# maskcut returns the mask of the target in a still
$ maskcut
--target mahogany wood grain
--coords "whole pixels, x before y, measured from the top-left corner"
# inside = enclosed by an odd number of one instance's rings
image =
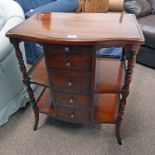
[[[48,114],[48,116],[53,116],[54,118],[55,114],[55,109],[50,105],[52,105],[51,102],[52,104],[52,99],[50,94],[50,90],[47,88],[41,97],[37,104],[38,108],[39,108],[39,112],[44,114]]]
[[[117,118],[119,103],[119,94],[96,94],[95,97],[95,119],[97,123],[115,123]]]
[[[56,103],[58,104],[67,105],[74,107],[74,106],[77,107],[82,107],[86,108],[84,107],[88,108],[90,105],[90,96],[88,95],[75,94],[71,93],[55,92]]]
[[[86,72],[90,71],[90,66],[91,58],[89,54],[85,55],[87,54],[80,54],[74,55],[70,54],[58,53],[51,54],[50,52],[45,51],[46,56],[46,60],[48,68],[52,70],[56,70],[73,71]]]
[[[27,88],[34,112],[35,116],[35,122],[34,129],[37,129],[39,118],[39,112],[67,121],[77,123],[116,123],[116,135],[118,143],[121,144],[120,128],[125,109],[127,97],[129,93],[129,87],[132,77],[133,70],[135,63],[139,45],[144,42],[144,37],[134,15],[124,14],[122,22],[120,24],[120,13],[109,13],[105,14],[95,13],[78,13],[40,13],[33,16],[9,31],[6,35],[9,37],[15,48],[18,60],[25,84]],[[44,77],[38,78],[46,82],[47,81],[46,66],[47,67],[48,79],[50,86],[50,95],[52,98],[47,101],[47,104],[42,103],[45,99],[48,93],[46,91],[38,106],[36,102],[30,84],[30,79],[26,71],[21,52],[19,48],[19,42],[27,40],[42,43],[44,49],[46,68],[44,64],[42,60],[38,67],[43,69],[38,69],[40,73],[32,76],[35,80],[39,76],[44,76],[46,80],[42,79]],[[119,60],[109,59],[99,59],[95,56],[97,50],[105,47],[123,47],[123,58]],[[128,53],[130,56],[128,61],[127,59],[127,66],[123,64],[125,57]],[[74,104],[67,104],[68,100]],[[121,95],[121,101],[119,98]]]
[[[30,74],[32,81],[33,81],[47,85],[48,85],[49,82],[48,81],[47,69],[45,64],[45,60],[43,56],[40,61],[39,61],[37,65],[36,63],[35,69],[32,70]]]
[[[56,72],[51,72],[49,76],[49,79],[50,77],[53,85],[53,89],[55,90],[64,91],[72,93],[73,92],[77,93],[88,94],[90,91],[90,77],[86,75],[77,74],[73,73]]]
[[[95,89],[95,93],[101,94],[102,93],[121,93],[122,88],[124,84],[125,73],[124,64],[125,66],[124,62],[119,60],[120,59],[103,58],[97,58],[96,65],[96,74]]]
[[[90,45],[106,42],[120,42],[128,44],[144,43],[144,38],[142,34],[141,30],[137,23],[135,16],[130,14],[124,14],[123,20],[120,24],[119,20],[120,18],[120,13],[64,13],[66,14],[60,13],[39,13],[28,19],[8,32],[6,35],[13,38],[29,40],[37,42],[41,42],[52,43],[74,45],[72,44],[83,45],[87,44]]]
[[[75,110],[74,108],[64,107],[60,107],[62,106],[56,108],[57,115],[57,119],[58,117],[59,119],[71,122],[82,123],[89,123],[90,121],[90,117],[89,112],[85,111],[83,111]]]
[[[90,50],[90,47],[88,46],[75,46],[67,45],[69,46],[57,45],[53,45],[49,44],[44,46],[44,50],[47,51],[52,54],[53,52],[54,54],[56,50],[56,53],[60,53],[63,54],[61,53],[72,54],[79,54],[83,53],[84,54],[88,54]]]

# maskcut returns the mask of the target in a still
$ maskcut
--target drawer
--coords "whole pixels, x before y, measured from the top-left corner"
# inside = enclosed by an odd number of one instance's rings
[[[89,107],[90,105],[90,96],[86,95],[78,95],[70,93],[71,94],[59,92],[55,92],[55,102],[58,104],[67,105],[79,107]]]
[[[57,70],[71,71],[84,72],[90,72],[91,68],[91,54],[88,52],[84,53],[82,52],[78,52],[78,54],[59,52],[55,52],[57,51],[53,52],[45,51],[46,61],[46,62],[48,69]]]
[[[90,76],[72,73],[67,73],[63,74],[65,73],[55,72],[51,72],[49,77],[51,80],[53,87],[54,90],[61,90],[67,92],[71,92],[88,94],[90,91]]]
[[[88,123],[89,121],[89,112],[87,111],[76,111],[75,109],[71,108],[61,107],[57,107],[56,110],[57,118],[59,118],[59,119],[71,122],[80,123]]]
[[[49,53],[59,53],[74,54],[78,54],[82,52],[83,53],[88,54],[89,50],[90,52],[90,47],[88,46],[72,46],[68,45],[70,46],[65,45],[67,46],[59,45],[47,45],[47,43],[44,47],[44,50]]]

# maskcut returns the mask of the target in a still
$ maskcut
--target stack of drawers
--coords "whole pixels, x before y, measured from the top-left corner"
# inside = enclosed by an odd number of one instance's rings
[[[81,123],[85,123],[90,122],[90,106],[91,94],[90,96],[91,90],[91,58],[92,60],[90,49],[89,47],[85,46],[79,47],[81,46],[68,46],[48,45],[48,44],[44,46],[44,47],[46,62],[46,64],[48,72],[48,76],[51,87],[51,91],[53,98],[53,105],[55,109],[56,113],[56,117],[59,119],[71,122]]]

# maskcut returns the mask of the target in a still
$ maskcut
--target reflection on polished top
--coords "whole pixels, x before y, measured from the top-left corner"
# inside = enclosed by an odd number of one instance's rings
[[[24,39],[39,42],[43,42],[45,41],[49,43],[62,43],[71,42],[73,43],[80,42],[84,44],[100,43],[106,41],[118,41],[126,43],[144,43],[144,38],[138,25],[135,16],[130,14],[124,14],[123,19],[121,23],[119,21],[121,14],[119,13],[40,13],[33,16],[11,30],[7,34],[7,36],[21,39],[24,35]]]

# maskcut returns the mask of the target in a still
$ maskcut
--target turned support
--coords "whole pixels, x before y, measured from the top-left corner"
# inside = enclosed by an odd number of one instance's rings
[[[122,94],[120,95],[122,95],[119,108],[118,116],[116,122],[116,134],[117,140],[120,145],[122,144],[121,136],[120,135],[120,131],[122,119],[125,111],[126,104],[126,100],[129,94],[129,86],[131,82],[133,73],[133,71],[136,61],[136,56],[138,52],[139,48],[139,46],[137,45],[132,45],[134,46],[129,46],[124,48],[125,55],[128,55],[129,53],[129,58],[127,62],[126,72],[125,77],[125,83],[122,90]]]
[[[39,112],[36,102],[33,92],[33,91],[30,85],[30,78],[28,76],[24,62],[21,50],[20,51],[19,45],[20,41],[15,39],[10,39],[10,40],[13,45],[15,49],[16,55],[20,68],[20,69],[22,73],[23,78],[23,82],[25,85],[27,89],[28,94],[30,99],[30,102],[32,106],[34,112],[35,118],[34,128],[32,129],[36,130],[38,126],[39,118]]]

